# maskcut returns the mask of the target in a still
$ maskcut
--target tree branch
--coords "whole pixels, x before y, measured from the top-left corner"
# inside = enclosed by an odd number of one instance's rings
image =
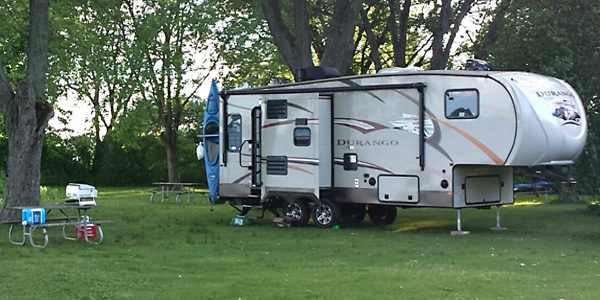
[[[216,66],[217,62],[218,61],[213,61],[205,76],[203,76],[203,77],[196,86],[194,90],[186,97],[184,102],[183,103],[184,107],[185,106],[190,102],[192,98],[200,87],[201,87],[201,84],[207,79],[210,74],[210,71],[214,70]]]
[[[289,68],[293,72],[298,69],[313,65],[311,52],[310,29],[308,23],[308,14],[306,4],[306,0],[293,0],[294,12],[294,24],[296,24],[296,31],[297,37],[292,35],[286,25],[281,13],[280,0],[262,0],[261,2],[264,14],[268,24],[274,42]],[[306,33],[301,31],[306,29]]]
[[[281,14],[281,10],[279,0],[262,0],[261,2],[263,11],[273,37],[273,41],[277,46],[288,66],[291,69],[297,68],[297,63],[294,57],[292,50],[293,37],[286,26]]]
[[[382,68],[379,50],[379,45],[377,41],[377,38],[373,31],[370,21],[365,10],[361,8],[360,15],[363,25],[364,30],[366,34],[367,40],[371,50],[369,55],[371,60],[375,65],[376,72],[382,69]]]
[[[474,0],[465,0],[460,7],[460,11],[456,17],[453,22],[453,26],[450,30],[451,33],[445,48],[444,51],[444,56],[448,58],[453,43],[460,28],[460,24],[471,8]]]
[[[505,18],[504,16],[511,4],[511,0],[502,0],[500,4],[496,7],[493,20],[489,26],[488,31],[483,38],[480,44],[479,49],[475,55],[475,58],[480,59],[486,60],[488,55],[489,47],[493,45],[498,38],[498,32],[505,22]]]

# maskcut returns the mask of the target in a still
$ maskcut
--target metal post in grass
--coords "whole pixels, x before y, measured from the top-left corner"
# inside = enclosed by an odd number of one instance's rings
[[[461,228],[461,218],[460,213],[461,209],[457,209],[457,230],[451,232],[451,235],[466,235],[471,233],[468,231],[463,231]]]

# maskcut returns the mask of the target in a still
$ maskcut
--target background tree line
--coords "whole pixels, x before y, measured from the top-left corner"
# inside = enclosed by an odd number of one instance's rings
[[[597,194],[597,145],[599,78],[600,42],[598,25],[600,20],[599,8],[590,0],[573,2],[564,0],[490,0],[367,0],[363,1],[341,0],[254,0],[250,1],[182,0],[74,0],[52,1],[46,9],[48,18],[47,26],[47,64],[35,72],[28,71],[27,62],[33,61],[26,47],[39,39],[38,19],[32,19],[31,8],[38,8],[48,0],[0,0],[0,80],[0,101],[6,108],[20,80],[32,78],[26,74],[45,74],[43,92],[36,100],[38,112],[53,113],[52,106],[65,97],[74,97],[91,108],[91,125],[87,134],[71,137],[38,121],[38,128],[44,132],[41,162],[41,183],[51,185],[79,181],[102,185],[147,184],[156,180],[203,181],[202,164],[195,161],[194,144],[200,131],[204,95],[198,93],[200,84],[210,77],[216,77],[225,88],[266,85],[273,76],[293,79],[294,70],[315,65],[333,66],[345,74],[372,73],[387,67],[419,66],[428,69],[461,68],[467,58],[476,57],[490,61],[494,69],[531,71],[565,79],[579,92],[588,110],[590,130],[587,147],[579,163],[570,169],[580,181],[580,193]],[[5,150],[10,148],[14,117],[10,110],[2,109],[4,125],[0,139],[2,155],[8,168],[20,168],[9,163],[12,153]],[[63,122],[68,123],[71,111],[65,110]],[[39,195],[33,195],[29,201],[39,201]]]

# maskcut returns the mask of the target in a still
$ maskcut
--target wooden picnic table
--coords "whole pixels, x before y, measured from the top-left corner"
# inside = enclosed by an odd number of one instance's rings
[[[180,200],[181,195],[187,195],[187,204],[194,203],[194,197],[197,192],[195,187],[201,184],[199,183],[190,183],[168,182],[155,182],[154,185],[160,185],[162,189],[151,191],[150,202],[153,202],[154,195],[160,192],[161,196],[161,203],[169,202],[169,195],[176,195],[175,203],[180,203],[181,199]],[[202,194],[202,192],[198,192]]]
[[[33,247],[43,248],[47,246],[48,242],[48,236],[46,228],[53,227],[62,227],[63,237],[68,240],[75,240],[84,239],[87,243],[100,244],[103,240],[103,233],[101,225],[107,223],[114,223],[110,220],[91,220],[87,212],[99,205],[80,205],[76,203],[60,203],[58,204],[43,205],[37,206],[9,207],[6,209],[18,210],[43,208],[46,212],[46,222],[41,224],[27,224],[21,221],[23,220],[4,221],[3,224],[10,224],[9,235],[9,240],[12,244],[21,245],[25,245],[28,236],[29,242]],[[44,244],[37,244],[34,240],[34,231],[39,228],[43,231]],[[13,240],[13,234],[14,226],[22,226],[23,231],[21,240]],[[88,236],[88,230],[95,226],[96,230],[97,240],[90,239]],[[75,234],[74,237],[67,233],[67,228],[71,228],[73,226]],[[52,211],[60,211],[60,216],[49,216]]]

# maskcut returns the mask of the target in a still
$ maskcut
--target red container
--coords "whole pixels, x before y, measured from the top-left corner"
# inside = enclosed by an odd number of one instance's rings
[[[85,239],[84,233],[86,235],[88,239],[92,239],[96,238],[97,234],[96,227],[93,223],[88,225],[80,225],[75,227],[75,235],[80,239]]]

